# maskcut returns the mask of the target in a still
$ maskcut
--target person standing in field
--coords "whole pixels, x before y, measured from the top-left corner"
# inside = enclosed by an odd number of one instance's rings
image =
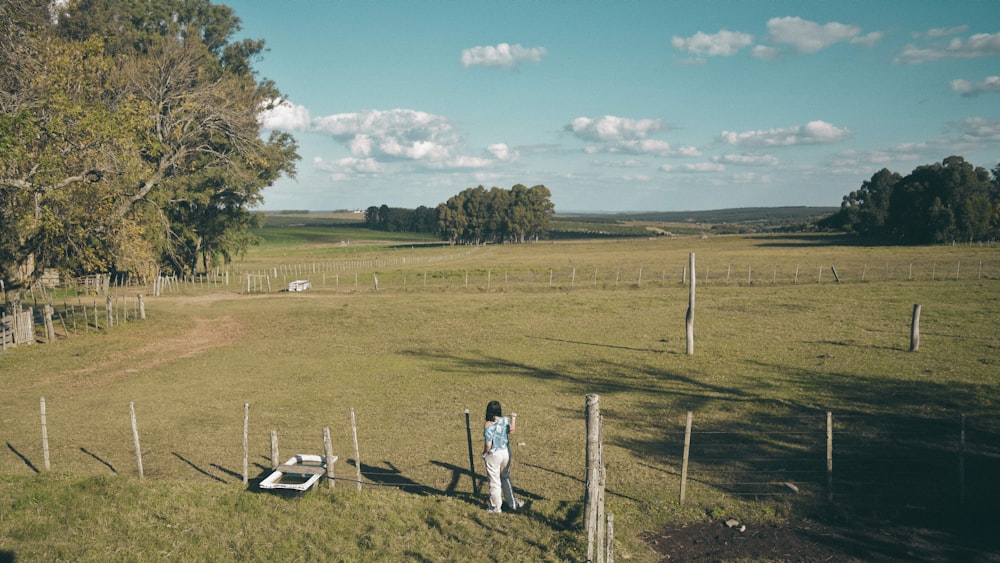
[[[510,461],[509,434],[516,431],[516,412],[509,417],[502,416],[501,402],[494,400],[487,404],[485,416],[483,457],[489,478],[490,504],[488,511],[492,513],[501,513],[502,501],[506,501],[509,507],[513,511],[519,507],[519,502],[514,496],[510,475]]]

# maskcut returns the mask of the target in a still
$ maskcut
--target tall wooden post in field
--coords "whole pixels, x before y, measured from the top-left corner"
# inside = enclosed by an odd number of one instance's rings
[[[689,284],[689,305],[686,316],[686,351],[687,355],[693,355],[694,351],[694,321],[696,276],[695,273],[695,253],[690,253],[689,260],[690,283]]]
[[[919,328],[921,308],[921,304],[914,304],[912,316],[911,331],[910,352],[916,352],[919,348],[920,332]]]
[[[594,561],[594,549],[598,524],[598,502],[600,494],[600,416],[599,395],[593,394],[586,396],[586,424],[587,430],[586,453],[586,491],[584,520],[588,534],[588,550],[587,561]]]

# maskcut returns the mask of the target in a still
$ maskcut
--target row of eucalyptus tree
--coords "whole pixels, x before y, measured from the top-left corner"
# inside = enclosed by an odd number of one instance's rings
[[[1000,238],[1000,165],[989,171],[981,167],[976,167],[959,156],[951,156],[938,163],[919,166],[906,176],[884,169],[877,172],[858,189],[844,196],[840,211],[822,222],[823,226],[855,232],[868,237],[910,244],[994,240]]]
[[[262,40],[235,39],[241,22],[229,7],[202,0],[76,0],[48,3],[35,0],[3,0],[0,4],[0,277],[9,291],[24,288],[51,267],[73,275],[113,271],[150,276],[160,271],[191,272],[243,251],[250,244],[263,189],[283,174],[294,175],[297,144],[289,134],[275,131],[263,139],[259,115],[281,96],[273,82],[259,77],[252,66],[265,47]]]
[[[554,210],[550,191],[543,184],[529,188],[518,183],[509,190],[496,187],[487,190],[482,186],[466,189],[438,206],[438,232],[443,239],[453,244],[515,243],[521,243],[541,238],[547,230]]]

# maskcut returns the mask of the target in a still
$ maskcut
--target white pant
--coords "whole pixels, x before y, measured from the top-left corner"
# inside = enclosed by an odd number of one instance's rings
[[[510,454],[508,448],[493,450],[484,457],[487,472],[489,479],[490,501],[490,511],[501,512],[502,499],[506,501],[511,510],[516,510],[520,504],[514,496],[510,475]]]

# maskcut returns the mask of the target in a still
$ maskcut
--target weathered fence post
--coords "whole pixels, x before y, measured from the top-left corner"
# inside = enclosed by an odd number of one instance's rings
[[[586,488],[584,521],[587,528],[588,538],[588,545],[587,562],[594,561],[594,548],[597,530],[600,466],[600,418],[599,395],[591,394],[586,396],[586,424],[587,430],[586,453]]]
[[[134,406],[134,402],[130,402],[130,413],[134,444],[136,454],[139,477],[141,478],[144,476],[140,443],[136,417]]]
[[[106,298],[106,306],[107,326],[110,330],[114,323],[114,317],[113,298],[109,293]]]
[[[40,415],[42,438],[43,460],[45,471],[50,471],[50,460],[48,439],[47,432],[46,409],[45,397],[40,397]]]
[[[359,492],[362,488],[362,478],[361,463],[359,449],[355,412],[353,406],[350,410],[351,421],[356,469],[356,479],[357,483],[356,487]]]
[[[277,468],[280,463],[279,457],[278,442],[278,437],[276,428],[270,431],[270,437],[271,459],[272,469]]]
[[[836,283],[841,283],[841,280],[838,273],[837,272],[835,266],[831,266],[831,270],[835,278]]]
[[[45,304],[43,310],[44,327],[46,332],[46,342],[51,343],[55,341],[55,337],[54,326],[52,318],[54,310],[52,306],[48,304]]]
[[[829,502],[833,502],[833,425],[832,412],[827,410],[826,417],[826,461],[827,483],[827,497]]]
[[[679,501],[680,505],[684,505],[686,494],[686,486],[690,448],[693,412],[688,411],[686,417],[685,435],[684,440],[680,486],[680,497]]]
[[[920,333],[919,325],[920,323],[921,304],[914,304],[912,316],[910,345],[909,352],[915,352],[919,349]]]
[[[466,408],[464,412],[465,416],[467,436],[468,453],[470,468],[470,474],[472,481],[474,494],[479,494],[479,487],[474,462],[474,455],[471,428],[470,410]]]
[[[144,294],[139,293],[137,296],[139,315],[139,320],[146,320],[145,306],[144,301]]]
[[[606,550],[605,563],[613,563],[614,559],[613,549],[614,529],[614,518],[612,513],[607,514],[606,527]]]
[[[242,471],[243,483],[244,485],[248,484],[248,477],[249,465],[248,461],[249,455],[249,448],[248,444],[249,440],[249,411],[250,405],[248,402],[244,404],[243,446],[243,456]]]
[[[327,474],[329,489],[333,490],[335,482],[334,465],[337,459],[337,457],[332,454],[332,442],[329,427],[324,427],[323,432],[324,453],[326,462]]]
[[[689,286],[689,304],[686,316],[686,351],[687,355],[693,355],[694,351],[694,326],[696,274],[695,263],[695,253],[690,253],[689,260],[690,281]]]

